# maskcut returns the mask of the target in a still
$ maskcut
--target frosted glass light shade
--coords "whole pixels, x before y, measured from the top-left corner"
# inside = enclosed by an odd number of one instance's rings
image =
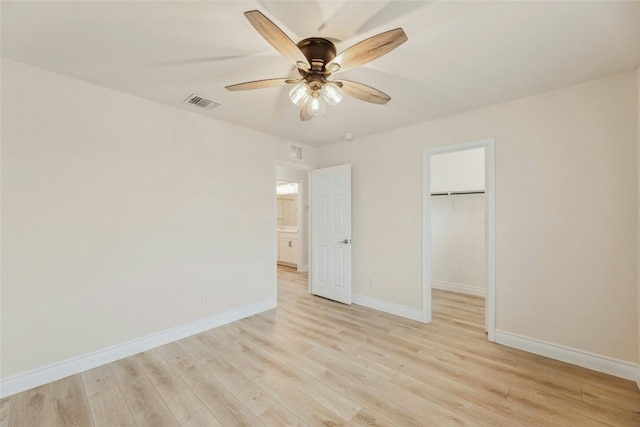
[[[343,91],[341,87],[337,84],[333,82],[327,82],[323,88],[323,92],[324,98],[329,105],[336,105],[342,100],[343,96]]]
[[[297,84],[293,87],[289,93],[289,97],[292,103],[298,106],[302,106],[309,98],[309,91],[310,93],[309,86],[304,82],[302,82]]]
[[[314,116],[323,115],[325,114],[325,106],[324,97],[315,89],[311,94],[311,95],[308,101],[309,109]]]

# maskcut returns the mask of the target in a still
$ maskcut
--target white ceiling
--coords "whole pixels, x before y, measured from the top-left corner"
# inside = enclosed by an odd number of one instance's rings
[[[1,50],[2,56],[134,95],[296,141],[321,146],[342,141],[345,132],[360,137],[637,68],[640,64],[640,2],[596,2],[527,2],[315,1],[177,1],[171,2],[139,1],[1,2]],[[383,107],[348,98],[336,106],[327,108],[327,115],[300,123],[298,109],[287,99],[288,86],[233,93],[223,89],[226,85],[256,79],[295,76],[292,66],[257,33],[243,15],[243,11],[258,9],[280,26],[295,42],[312,35],[336,39],[338,51],[375,34],[402,26],[409,40],[390,53],[362,67],[340,74],[341,78],[358,81],[387,92],[393,99]],[[192,92],[223,104],[212,111],[201,111],[183,102]]]

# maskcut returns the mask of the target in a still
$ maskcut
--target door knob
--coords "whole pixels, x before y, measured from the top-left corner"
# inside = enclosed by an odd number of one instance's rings
[[[344,240],[337,243],[346,244],[350,244],[351,242],[351,240],[349,239],[344,239]]]

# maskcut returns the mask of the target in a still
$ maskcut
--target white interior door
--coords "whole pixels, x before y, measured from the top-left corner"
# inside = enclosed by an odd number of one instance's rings
[[[312,294],[327,298],[347,304],[351,304],[351,165],[343,165],[334,167],[313,170],[311,174],[312,186],[312,252],[311,275],[311,290]]]

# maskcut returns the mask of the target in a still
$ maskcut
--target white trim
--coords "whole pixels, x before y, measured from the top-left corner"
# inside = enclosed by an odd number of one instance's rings
[[[422,233],[421,237],[422,253],[422,316],[421,321],[424,323],[430,323],[432,319],[431,282],[431,238],[431,203],[430,196],[431,192],[430,185],[431,177],[430,156],[430,152],[423,150],[422,203]]]
[[[431,258],[431,222],[430,155],[480,148],[485,148],[485,166],[486,170],[485,193],[485,201],[487,209],[487,261],[486,316],[486,327],[489,341],[495,341],[496,310],[495,299],[496,230],[495,193],[495,142],[493,138],[482,140],[425,149],[423,153],[422,221],[422,321],[428,324],[431,320],[431,289],[432,283],[430,262]]]
[[[495,330],[495,342],[504,345],[561,361],[611,375],[631,380],[638,379],[639,368],[637,364],[620,360],[573,348],[552,343],[504,331]]]
[[[304,273],[308,272],[308,265],[298,265],[298,270],[296,270],[300,273]]]
[[[432,288],[470,295],[485,297],[486,293],[486,289],[484,287],[478,286],[469,285],[437,280],[431,280]]]
[[[185,338],[277,307],[275,299],[268,299],[263,301],[235,309],[153,334],[100,350],[52,364],[38,369],[4,378],[0,380],[0,398],[2,398],[100,366]]]
[[[396,304],[360,295],[352,294],[352,303],[390,314],[417,321],[422,321],[423,313],[421,309],[417,309]]]

